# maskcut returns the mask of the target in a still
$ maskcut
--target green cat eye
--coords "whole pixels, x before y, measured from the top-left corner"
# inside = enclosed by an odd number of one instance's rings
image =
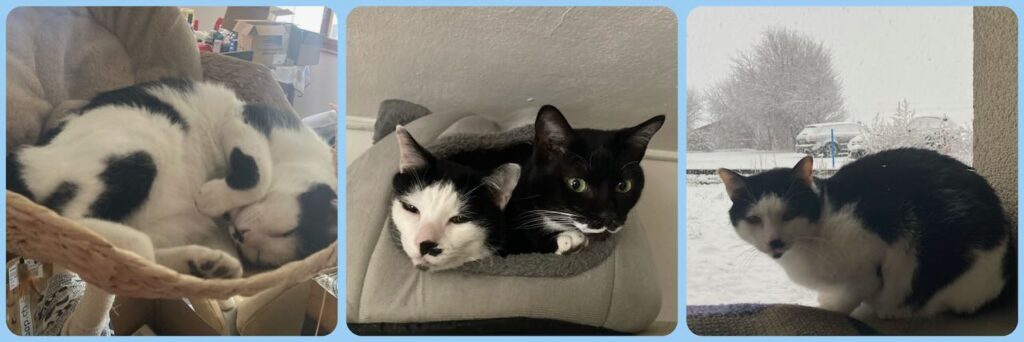
[[[578,193],[584,192],[587,188],[587,184],[583,179],[577,178],[571,178],[567,180],[567,184],[570,189],[571,190]]]
[[[632,180],[624,180],[620,182],[619,182],[616,187],[616,191],[623,193],[630,191],[632,188],[633,184]]]

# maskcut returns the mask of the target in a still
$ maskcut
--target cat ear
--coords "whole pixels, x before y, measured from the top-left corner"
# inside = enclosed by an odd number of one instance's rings
[[[411,135],[402,125],[398,125],[395,130],[395,134],[397,138],[399,150],[399,170],[402,174],[410,170],[426,167],[432,162],[433,156],[415,141]]]
[[[731,170],[723,168],[717,169],[717,171],[725,186],[730,199],[735,202],[746,194],[747,190],[746,191],[745,177]]]
[[[806,185],[811,186],[813,183],[813,158],[810,156],[805,156],[794,166],[793,170],[797,177],[804,181]]]
[[[556,107],[549,105],[545,105],[539,110],[535,124],[535,146],[551,156],[560,156],[567,151],[572,141],[573,133],[572,128],[563,115]]]
[[[491,194],[493,199],[498,207],[503,210],[511,197],[513,191],[517,185],[520,177],[521,169],[519,165],[514,163],[507,163],[498,167],[488,176],[483,180]]]
[[[665,115],[658,115],[634,127],[624,130],[628,135],[625,140],[627,147],[631,154],[637,156],[637,159],[642,159],[646,151],[648,145],[654,134],[661,128],[665,120]]]

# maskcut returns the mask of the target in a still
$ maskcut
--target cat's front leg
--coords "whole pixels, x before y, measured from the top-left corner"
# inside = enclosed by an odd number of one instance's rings
[[[574,229],[572,230],[559,233],[555,238],[556,247],[555,254],[558,255],[562,255],[574,253],[579,251],[589,243],[584,233]]]
[[[268,190],[272,179],[272,161],[268,138],[252,127],[239,120],[226,123],[222,133],[221,143],[228,171],[225,178],[211,180],[202,185],[196,199],[196,207],[205,214],[212,217],[219,217],[230,210],[254,203],[264,197]]]
[[[829,290],[819,292],[818,297],[819,307],[826,310],[842,313],[848,315],[852,313],[860,304],[862,302],[862,298],[846,291],[840,290]]]

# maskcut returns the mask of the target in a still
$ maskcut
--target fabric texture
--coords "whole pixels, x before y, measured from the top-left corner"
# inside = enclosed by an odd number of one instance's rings
[[[86,283],[72,272],[61,272],[54,275],[48,279],[46,287],[34,313],[35,321],[38,325],[35,334],[39,336],[59,336],[64,323],[74,311],[80,299],[85,291]],[[102,329],[99,336],[112,336],[113,332],[109,319]]]
[[[694,334],[704,336],[795,336],[878,335],[877,331],[864,323],[848,316],[826,310],[796,305],[740,304],[725,305],[687,306],[687,325]]]
[[[177,9],[172,7],[76,7],[72,8],[52,7],[18,7],[8,15],[7,30],[7,145],[8,150],[21,145],[35,143],[43,130],[54,126],[70,110],[80,106],[99,92],[115,89],[146,81],[168,78],[200,79],[202,75],[197,50],[190,30]]]
[[[661,295],[651,253],[639,217],[630,214],[626,229],[615,236],[615,246],[603,261],[573,276],[547,277],[506,276],[459,271],[423,272],[414,268],[406,255],[394,244],[387,220],[390,212],[391,180],[397,170],[398,147],[393,137],[385,136],[347,167],[347,278],[346,310],[348,322],[356,324],[373,323],[414,324],[432,322],[524,318],[553,320],[629,333],[641,331],[654,321],[660,311]],[[452,112],[437,112],[407,123],[406,128],[424,147],[433,148],[440,136],[457,137],[464,134],[492,132],[508,128],[498,124],[488,124],[473,114]]]

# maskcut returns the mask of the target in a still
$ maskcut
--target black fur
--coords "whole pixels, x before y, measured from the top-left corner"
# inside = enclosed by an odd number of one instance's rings
[[[77,195],[79,188],[77,184],[65,181],[58,185],[58,186],[41,204],[58,213],[63,213],[63,207]]]
[[[150,189],[157,174],[156,166],[152,157],[146,152],[141,151],[121,156],[112,156],[107,159],[107,168],[101,173],[99,178],[104,184],[104,190],[90,207],[90,212],[88,216],[107,220],[120,222],[132,213],[145,202],[149,195]]]
[[[79,114],[84,115],[93,109],[106,106],[117,105],[134,107],[144,109],[153,114],[165,117],[173,124],[180,126],[183,130],[188,131],[189,125],[177,110],[172,106],[149,93],[149,89],[159,86],[166,86],[179,91],[190,91],[192,86],[188,81],[167,79],[153,82],[145,83],[101,93],[96,96],[80,110]]]
[[[235,147],[232,151],[229,158],[229,170],[226,179],[226,183],[230,188],[238,190],[244,190],[253,188],[258,184],[260,177],[259,169],[254,158],[242,152],[239,148]]]
[[[34,195],[28,188],[23,177],[23,166],[19,160],[17,152],[7,154],[6,167],[6,189],[24,196],[31,200],[35,200]]]
[[[36,146],[44,146],[48,144],[58,135],[62,132],[66,124],[66,121],[61,121],[58,125],[52,128],[45,130],[40,136],[37,142]]]
[[[299,223],[295,231],[298,235],[299,245],[297,253],[299,257],[307,256],[326,247],[337,239],[337,207],[333,204],[337,199],[337,194],[329,185],[320,183],[312,186],[298,197],[300,209]]]
[[[822,195],[815,195],[796,176],[794,169],[775,169],[742,179],[749,198],[734,199],[730,217],[734,225],[745,215],[749,206],[765,194],[771,193],[783,198],[796,215],[818,221],[826,196],[831,209],[837,209],[854,204],[854,212],[868,230],[890,244],[904,238],[910,238],[917,254],[917,265],[912,282],[912,292],[904,301],[913,309],[919,309],[938,292],[967,270],[973,261],[973,250],[991,250],[1008,236],[1008,224],[998,197],[988,182],[969,167],[952,158],[930,150],[905,148],[885,151],[862,158],[843,167],[830,178],[814,180]]]
[[[298,117],[288,112],[279,110],[265,105],[253,104],[247,104],[244,109],[243,114],[245,122],[256,129],[269,139],[273,129],[284,129],[295,130],[299,129],[301,123]]]
[[[967,270],[972,261],[971,251],[975,249],[989,250],[1007,237],[1007,223],[999,198],[985,179],[957,160],[930,150],[916,149],[896,149],[882,152],[865,157],[841,169],[824,184],[833,209],[856,202],[856,215],[864,222],[867,228],[889,243],[904,236],[913,238],[917,247],[918,264],[912,286],[913,292],[905,301],[914,308],[922,307],[932,296]]]

